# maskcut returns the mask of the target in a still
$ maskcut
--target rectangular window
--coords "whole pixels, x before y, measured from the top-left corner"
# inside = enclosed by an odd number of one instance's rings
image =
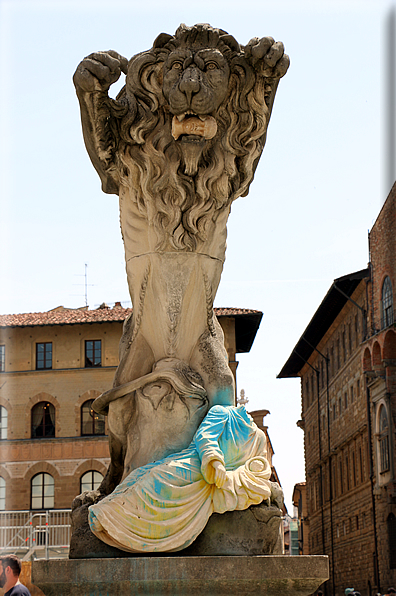
[[[344,490],[343,479],[343,471],[342,458],[342,454],[339,461],[339,472],[340,490],[340,494],[343,494]]]
[[[349,492],[350,486],[350,478],[349,463],[349,459],[347,454],[345,459],[346,475],[346,481],[347,489]]]
[[[388,437],[389,436],[385,435],[380,437],[379,441],[380,449],[380,473],[388,472],[389,468],[389,448]]]
[[[354,401],[354,388],[352,385],[350,388],[350,393],[351,403],[355,402]]]
[[[352,454],[352,464],[353,482],[353,486],[356,486],[356,462],[355,451],[353,451]]]
[[[347,409],[348,405],[348,395],[346,391],[344,394],[344,409]]]
[[[4,372],[5,370],[5,345],[0,345],[0,372]]]
[[[351,323],[348,324],[348,329],[349,347],[349,353],[351,356],[352,352],[353,341],[352,338],[352,332]]]
[[[101,340],[85,340],[85,367],[101,367]]]
[[[360,446],[359,448],[359,457],[360,475],[360,482],[363,482],[364,480],[364,476],[363,463],[362,450]]]
[[[46,342],[44,343],[36,343],[36,370],[52,369],[52,342]]]

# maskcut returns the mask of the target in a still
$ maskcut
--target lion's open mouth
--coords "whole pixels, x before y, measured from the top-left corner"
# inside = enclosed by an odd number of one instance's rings
[[[211,139],[216,135],[217,129],[217,125],[216,121],[212,116],[204,115],[197,115],[189,111],[173,117],[172,122],[172,129],[171,134],[176,141],[179,137],[184,136],[203,138],[207,140]]]

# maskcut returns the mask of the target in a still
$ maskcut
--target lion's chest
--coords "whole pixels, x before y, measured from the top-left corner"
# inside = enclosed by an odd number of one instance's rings
[[[175,250],[170,243],[164,245],[165,230],[161,235],[161,227],[154,224],[154,214],[151,218],[148,212],[151,205],[145,210],[140,210],[137,203],[136,194],[132,187],[120,186],[120,221],[124,244],[126,261],[149,253],[173,253],[189,255],[194,254],[204,255],[224,263],[225,258],[227,231],[227,222],[230,211],[229,204],[216,212],[216,216],[206,224],[206,240],[197,240],[197,248],[193,251],[186,249]],[[156,208],[152,205],[154,213]]]

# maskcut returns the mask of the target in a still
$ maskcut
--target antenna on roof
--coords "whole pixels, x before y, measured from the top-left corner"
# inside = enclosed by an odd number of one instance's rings
[[[87,268],[88,266],[85,262],[85,305],[88,309],[87,291]]]
[[[88,286],[94,286],[94,284],[88,284],[88,277],[87,272],[88,264],[86,263],[83,265],[85,266],[84,281],[84,290],[85,302],[85,306],[88,310],[88,289],[87,291]],[[78,274],[74,274],[78,276],[82,276],[83,275]],[[81,284],[72,284],[75,285],[83,285]]]

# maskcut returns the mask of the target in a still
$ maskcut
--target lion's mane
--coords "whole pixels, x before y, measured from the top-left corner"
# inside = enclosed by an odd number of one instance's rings
[[[162,34],[157,38],[152,49],[134,56],[129,63],[126,84],[117,97],[117,106],[124,105],[125,109],[114,114],[125,114],[118,118],[118,134],[119,142],[117,156],[121,183],[133,187],[140,212],[154,224],[159,238],[158,250],[170,245],[173,250],[194,251],[206,238],[208,223],[216,218],[219,211],[241,195],[246,195],[264,145],[270,110],[269,101],[271,82],[257,75],[244,56],[244,51],[235,40],[224,31],[205,25],[190,27],[181,24],[174,36]],[[171,135],[171,117],[168,104],[162,92],[162,73],[165,60],[176,47],[193,47],[198,34],[200,48],[205,35],[208,46],[219,49],[230,65],[230,77],[227,97],[215,115],[218,127],[216,136],[207,143],[199,162],[198,171],[193,175],[187,175],[184,170],[182,155]]]

